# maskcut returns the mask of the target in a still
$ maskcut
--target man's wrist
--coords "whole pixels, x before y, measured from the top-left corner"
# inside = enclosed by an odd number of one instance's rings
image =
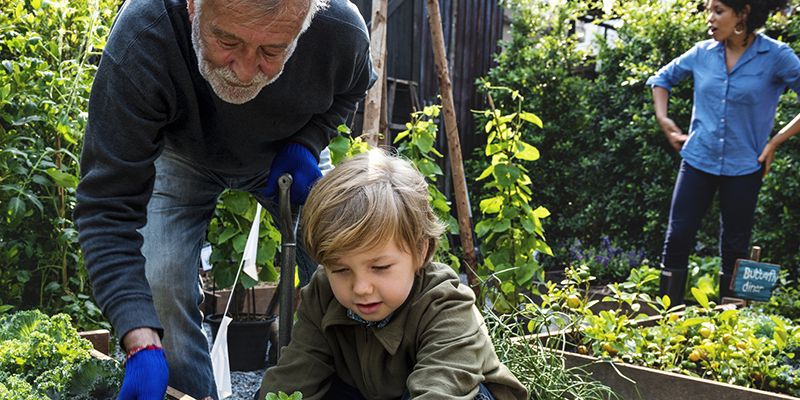
[[[126,358],[127,359],[129,359],[141,351],[148,350],[157,350],[162,349],[162,347],[158,345],[150,344],[152,345],[140,346],[136,347],[127,349]]]
[[[123,338],[122,343],[124,348],[128,351],[135,348],[140,348],[150,346],[156,346],[160,347],[161,343],[159,335],[153,328],[137,328],[128,332]]]

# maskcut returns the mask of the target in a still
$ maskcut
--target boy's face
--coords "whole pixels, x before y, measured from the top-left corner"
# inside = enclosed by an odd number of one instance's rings
[[[342,254],[338,260],[324,267],[334,294],[341,304],[367,321],[381,321],[402,305],[410,294],[416,272],[419,268],[411,254],[401,249],[395,239],[369,250]]]

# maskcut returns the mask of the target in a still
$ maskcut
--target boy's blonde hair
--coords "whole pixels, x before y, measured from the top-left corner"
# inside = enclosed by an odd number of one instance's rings
[[[370,249],[394,239],[403,250],[411,254],[418,265],[424,265],[431,261],[444,227],[432,210],[428,200],[427,184],[424,178],[409,161],[390,155],[381,149],[372,149],[340,164],[315,184],[303,209],[302,224],[303,238],[310,255],[322,265],[329,266],[345,253]],[[425,255],[420,254],[426,243],[428,248]]]

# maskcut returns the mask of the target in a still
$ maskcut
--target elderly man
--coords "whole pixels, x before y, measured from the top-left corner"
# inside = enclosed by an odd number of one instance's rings
[[[90,97],[89,118],[81,161],[82,173],[75,216],[86,264],[98,302],[129,354],[120,399],[163,399],[167,383],[197,398],[217,398],[206,339],[202,331],[197,271],[200,247],[219,194],[227,188],[249,191],[264,201],[275,197],[278,177],[285,172],[293,173],[292,198],[302,204],[313,181],[320,176],[319,155],[375,79],[369,54],[369,39],[363,19],[352,4],[342,0],[234,0],[130,0],[121,9],[104,51]],[[301,276],[306,282],[311,272],[301,267]],[[301,264],[311,264],[303,254],[297,254]]]

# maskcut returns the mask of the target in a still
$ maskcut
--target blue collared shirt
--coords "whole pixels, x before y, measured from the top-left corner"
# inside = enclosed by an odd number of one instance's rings
[[[679,153],[691,166],[714,175],[738,176],[752,173],[762,168],[757,159],[771,136],[778,99],[787,87],[800,94],[800,60],[787,45],[758,33],[753,43],[749,46],[731,71],[727,72],[724,45],[716,40],[708,40],[697,43],[694,47],[662,68],[647,81],[647,85],[663,87],[669,91],[690,73],[694,82],[694,102],[688,139]]]

